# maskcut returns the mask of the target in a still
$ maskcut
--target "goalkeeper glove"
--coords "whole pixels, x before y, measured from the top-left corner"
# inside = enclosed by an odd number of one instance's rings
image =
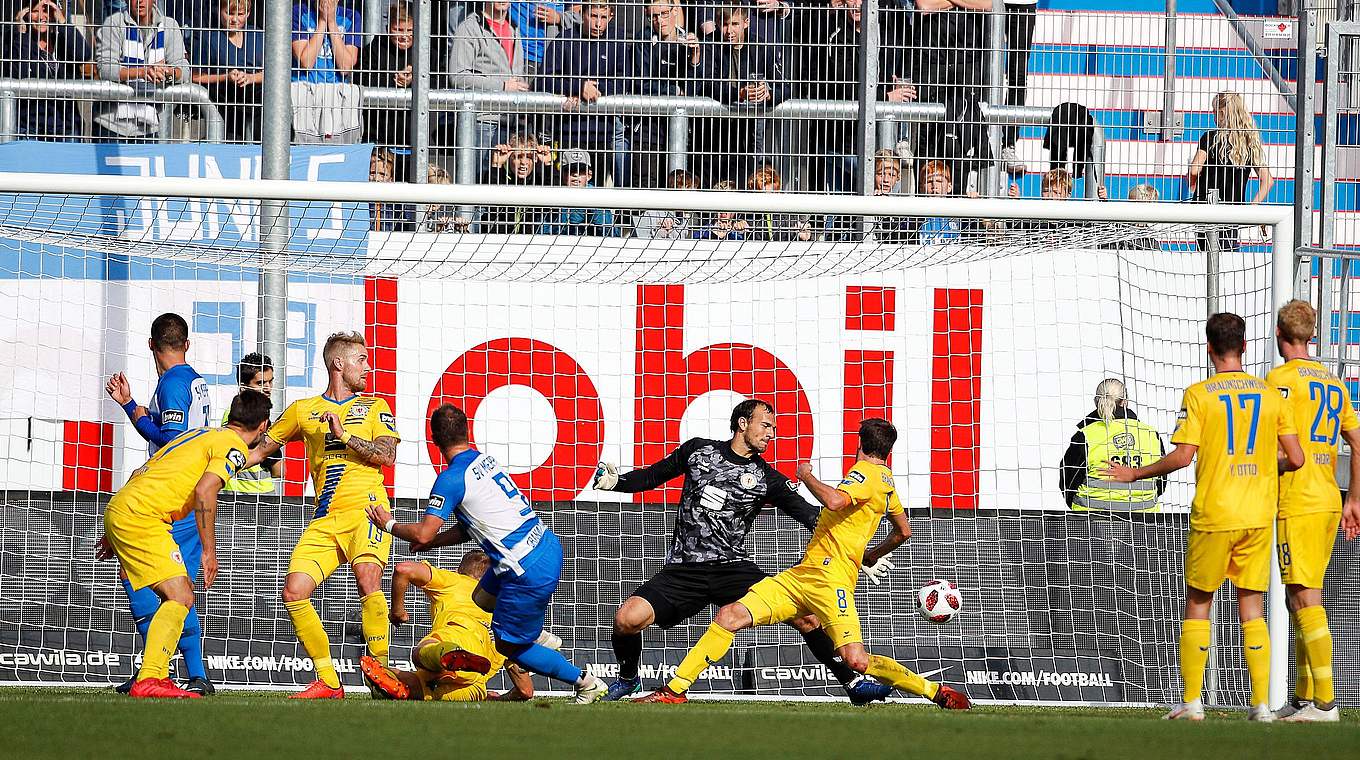
[[[593,480],[592,487],[596,489],[606,491],[613,490],[618,483],[619,477],[617,466],[615,464],[607,462],[602,462],[598,464]]]
[[[887,578],[888,572],[896,568],[895,566],[886,556],[881,558],[874,565],[862,565],[861,570],[870,580],[875,585],[879,585],[883,580]]]

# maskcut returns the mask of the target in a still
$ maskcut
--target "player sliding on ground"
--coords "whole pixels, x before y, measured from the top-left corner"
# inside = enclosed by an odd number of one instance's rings
[[[557,536],[537,517],[529,501],[494,459],[470,446],[466,413],[448,403],[436,409],[430,417],[431,437],[449,464],[436,480],[420,523],[398,524],[383,504],[370,505],[367,514],[375,527],[409,542],[416,552],[475,539],[494,563],[491,571],[482,575],[472,594],[473,602],[491,614],[491,629],[497,652],[525,669],[573,686],[576,704],[590,704],[601,698],[608,687],[598,678],[575,666],[548,644],[557,638],[543,630],[545,612],[561,578],[563,551]],[[450,516],[456,521],[443,530]]]
[[[179,314],[165,312],[152,321],[148,346],[154,359],[158,380],[148,407],[142,407],[133,399],[130,384],[122,371],[110,377],[105,389],[109,396],[122,407],[138,434],[147,441],[149,457],[185,431],[210,426],[210,408],[207,383],[187,362],[186,355],[190,345],[188,324]],[[214,688],[207,678],[201,640],[202,626],[196,609],[190,609],[179,644],[188,678],[184,688],[204,696],[214,693]],[[169,528],[192,581],[198,577],[202,553],[196,521],[190,513]],[[160,604],[160,599],[150,587],[134,591],[124,577],[122,583],[139,636],[145,641],[149,624]],[[127,694],[135,681],[135,675],[116,687],[117,692]]]
[[[1345,385],[1321,364],[1309,358],[1308,345],[1314,335],[1316,312],[1306,301],[1293,300],[1279,310],[1275,344],[1285,363],[1268,373],[1266,383],[1280,391],[1296,430],[1309,432],[1299,438],[1306,455],[1304,466],[1281,477],[1276,535],[1281,574],[1287,590],[1293,620],[1297,676],[1293,699],[1276,716],[1288,722],[1333,722],[1341,720],[1332,682],[1332,639],[1322,601],[1322,588],[1343,508],[1335,473],[1339,439],[1344,437],[1353,452],[1360,450],[1360,424]],[[1355,521],[1360,520],[1360,488],[1349,489],[1344,511]],[[1360,456],[1350,457],[1350,484],[1360,484]],[[1347,534],[1352,537],[1360,525],[1353,522]]]
[[[620,475],[613,464],[601,464],[593,485],[596,489],[628,493],[651,490],[683,474],[684,478],[671,546],[663,569],[633,592],[616,613],[612,641],[619,668],[619,678],[611,687],[605,701],[619,700],[642,690],[639,667],[643,646],[642,631],[654,624],[666,630],[689,619],[710,605],[730,605],[767,576],[750,558],[745,541],[758,514],[769,504],[814,531],[820,509],[797,494],[795,485],[761,458],[775,436],[775,411],[769,403],[750,398],[735,407],[730,417],[731,441],[691,439],[654,465]],[[885,699],[892,690],[860,676],[843,662],[816,617],[797,617],[788,622],[801,633],[807,646],[841,683],[855,705]],[[866,571],[876,584],[892,565],[885,559],[883,564],[867,566]]]
[[[1212,314],[1206,325],[1208,354],[1216,373],[1185,390],[1177,428],[1171,439],[1176,449],[1155,464],[1135,469],[1112,460],[1104,476],[1122,482],[1148,480],[1172,473],[1196,461],[1196,481],[1185,560],[1186,601],[1179,643],[1179,663],[1184,685],[1183,701],[1164,717],[1175,720],[1204,720],[1201,694],[1210,647],[1212,598],[1227,577],[1237,589],[1245,658],[1251,686],[1249,719],[1262,722],[1275,719],[1267,704],[1270,669],[1270,641],[1262,604],[1270,579],[1271,527],[1276,517],[1280,472],[1297,470],[1305,461],[1290,414],[1276,389],[1242,370],[1242,357],[1246,347],[1244,319],[1232,313]],[[1286,460],[1276,460],[1282,450]]]
[[[838,654],[850,668],[890,686],[928,698],[944,709],[969,709],[970,702],[962,692],[924,679],[888,657],[866,654],[854,600],[854,591],[861,564],[873,564],[908,539],[911,530],[886,461],[897,438],[897,431],[887,420],[871,418],[860,423],[857,461],[835,489],[815,478],[810,463],[801,464],[797,475],[824,506],[801,563],[773,577],[760,580],[738,601],[721,608],[706,632],[682,662],[668,686],[638,700],[642,702],[679,703],[687,701],[685,693],[708,666],[721,661],[731,647],[735,632],[752,627],[785,622],[800,616],[815,615],[836,645]],[[886,513],[892,525],[892,531],[875,548],[865,550]]]
[[[405,561],[397,564],[393,576],[390,620],[395,625],[403,625],[410,619],[405,607],[405,594],[411,584],[421,588],[429,600],[433,622],[430,632],[417,643],[411,658],[417,671],[399,671],[386,667],[370,656],[362,656],[360,664],[364,676],[380,695],[397,700],[472,702],[488,700],[521,701],[533,698],[533,686],[529,675],[512,663],[506,668],[514,688],[500,696],[488,691],[487,683],[505,664],[504,658],[496,649],[490,632],[491,615],[471,601],[479,580],[490,567],[490,557],[484,552],[473,549],[464,554],[456,573],[436,567],[427,562]]]
[[[238,395],[232,402],[226,428],[193,428],[170,441],[142,466],[112,498],[104,511],[105,534],[98,553],[116,555],[134,592],[150,587],[161,601],[149,624],[142,664],[129,693],[132,697],[198,698],[203,695],[177,687],[168,677],[169,662],[195,600],[194,587],[169,526],[186,515],[194,515],[201,544],[205,590],[213,585],[218,568],[215,550],[215,519],[218,491],[246,462],[246,452],[268,426],[270,402],[263,394],[249,392]]]
[[[287,443],[301,438],[305,443],[316,496],[314,513],[291,556],[282,597],[298,636],[319,677],[293,699],[343,698],[344,692],[330,656],[330,643],[320,618],[309,598],[343,561],[350,564],[361,599],[362,628],[368,653],[384,665],[388,660],[388,606],[381,587],[382,575],[391,553],[391,536],[369,525],[364,509],[371,504],[388,504],[382,469],[395,463],[398,438],[392,413],[385,400],[363,394],[370,370],[363,336],[353,332],[332,334],[325,343],[323,355],[329,383],[324,394],[292,403],[249,456],[248,467],[262,463]]]

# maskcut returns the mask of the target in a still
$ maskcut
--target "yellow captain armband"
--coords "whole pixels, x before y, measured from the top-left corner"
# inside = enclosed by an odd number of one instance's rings
[[[340,437],[340,441],[347,446],[353,435],[351,432],[345,430]]]

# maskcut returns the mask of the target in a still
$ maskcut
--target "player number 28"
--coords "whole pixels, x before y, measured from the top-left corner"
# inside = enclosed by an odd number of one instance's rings
[[[1329,445],[1336,445],[1339,434],[1340,417],[1343,400],[1341,388],[1319,382],[1310,382],[1309,387],[1309,401],[1322,401],[1318,405],[1310,433],[1310,441],[1316,443],[1325,443]]]

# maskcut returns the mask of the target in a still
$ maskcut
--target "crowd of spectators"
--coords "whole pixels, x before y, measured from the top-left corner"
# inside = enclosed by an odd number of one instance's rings
[[[486,183],[730,190],[851,192],[858,171],[856,121],[811,115],[774,119],[770,110],[789,99],[852,101],[857,99],[863,0],[647,0],[567,2],[433,0],[430,81],[432,89],[557,95],[557,107],[479,107],[475,132],[478,180]],[[1,58],[5,77],[58,79],[96,78],[123,83],[144,94],[188,81],[204,86],[224,117],[229,142],[259,140],[264,48],[261,5],[250,0],[2,0],[12,5]],[[992,0],[880,0],[879,101],[943,103],[947,119],[899,126],[896,143],[882,147],[872,168],[876,194],[1018,194],[1009,180],[988,188],[989,168],[998,162],[1017,177],[1030,170],[1014,151],[1019,129],[1006,127],[996,156],[981,118]],[[408,0],[383,5],[379,19],[366,24],[363,0],[293,0],[291,51],[294,140],[303,143],[375,142],[384,176],[408,181],[411,126],[407,109],[363,103],[363,88],[410,88],[414,79],[416,20]],[[493,231],[564,230],[674,238],[801,240],[854,235],[854,220],[691,218],[664,211],[614,216],[586,209],[549,220],[534,212],[490,212],[444,225],[466,224]],[[18,136],[51,140],[153,141],[164,138],[165,121],[154,98],[112,103],[49,97],[22,99],[17,105]],[[1271,185],[1251,116],[1240,102],[1224,96],[1214,101],[1220,128],[1203,139],[1188,177],[1198,199],[1217,189],[1220,201],[1246,201],[1242,188],[1253,171],[1260,180],[1253,202],[1261,201]],[[1006,103],[1025,103],[1036,0],[1006,0]],[[719,102],[725,113],[691,113],[680,136],[672,119],[626,108],[628,95],[697,97]],[[455,154],[456,113],[431,112],[429,118],[433,162],[446,179]],[[924,241],[954,239],[959,221],[917,220],[881,234]],[[1090,149],[1075,126],[1052,134],[1054,166],[1075,151],[1071,172],[1080,175]],[[1069,102],[1062,112],[1091,122],[1086,108]],[[685,170],[675,170],[675,145],[686,145]],[[414,223],[404,209],[382,227]],[[1057,186],[1045,176],[1043,198]]]

